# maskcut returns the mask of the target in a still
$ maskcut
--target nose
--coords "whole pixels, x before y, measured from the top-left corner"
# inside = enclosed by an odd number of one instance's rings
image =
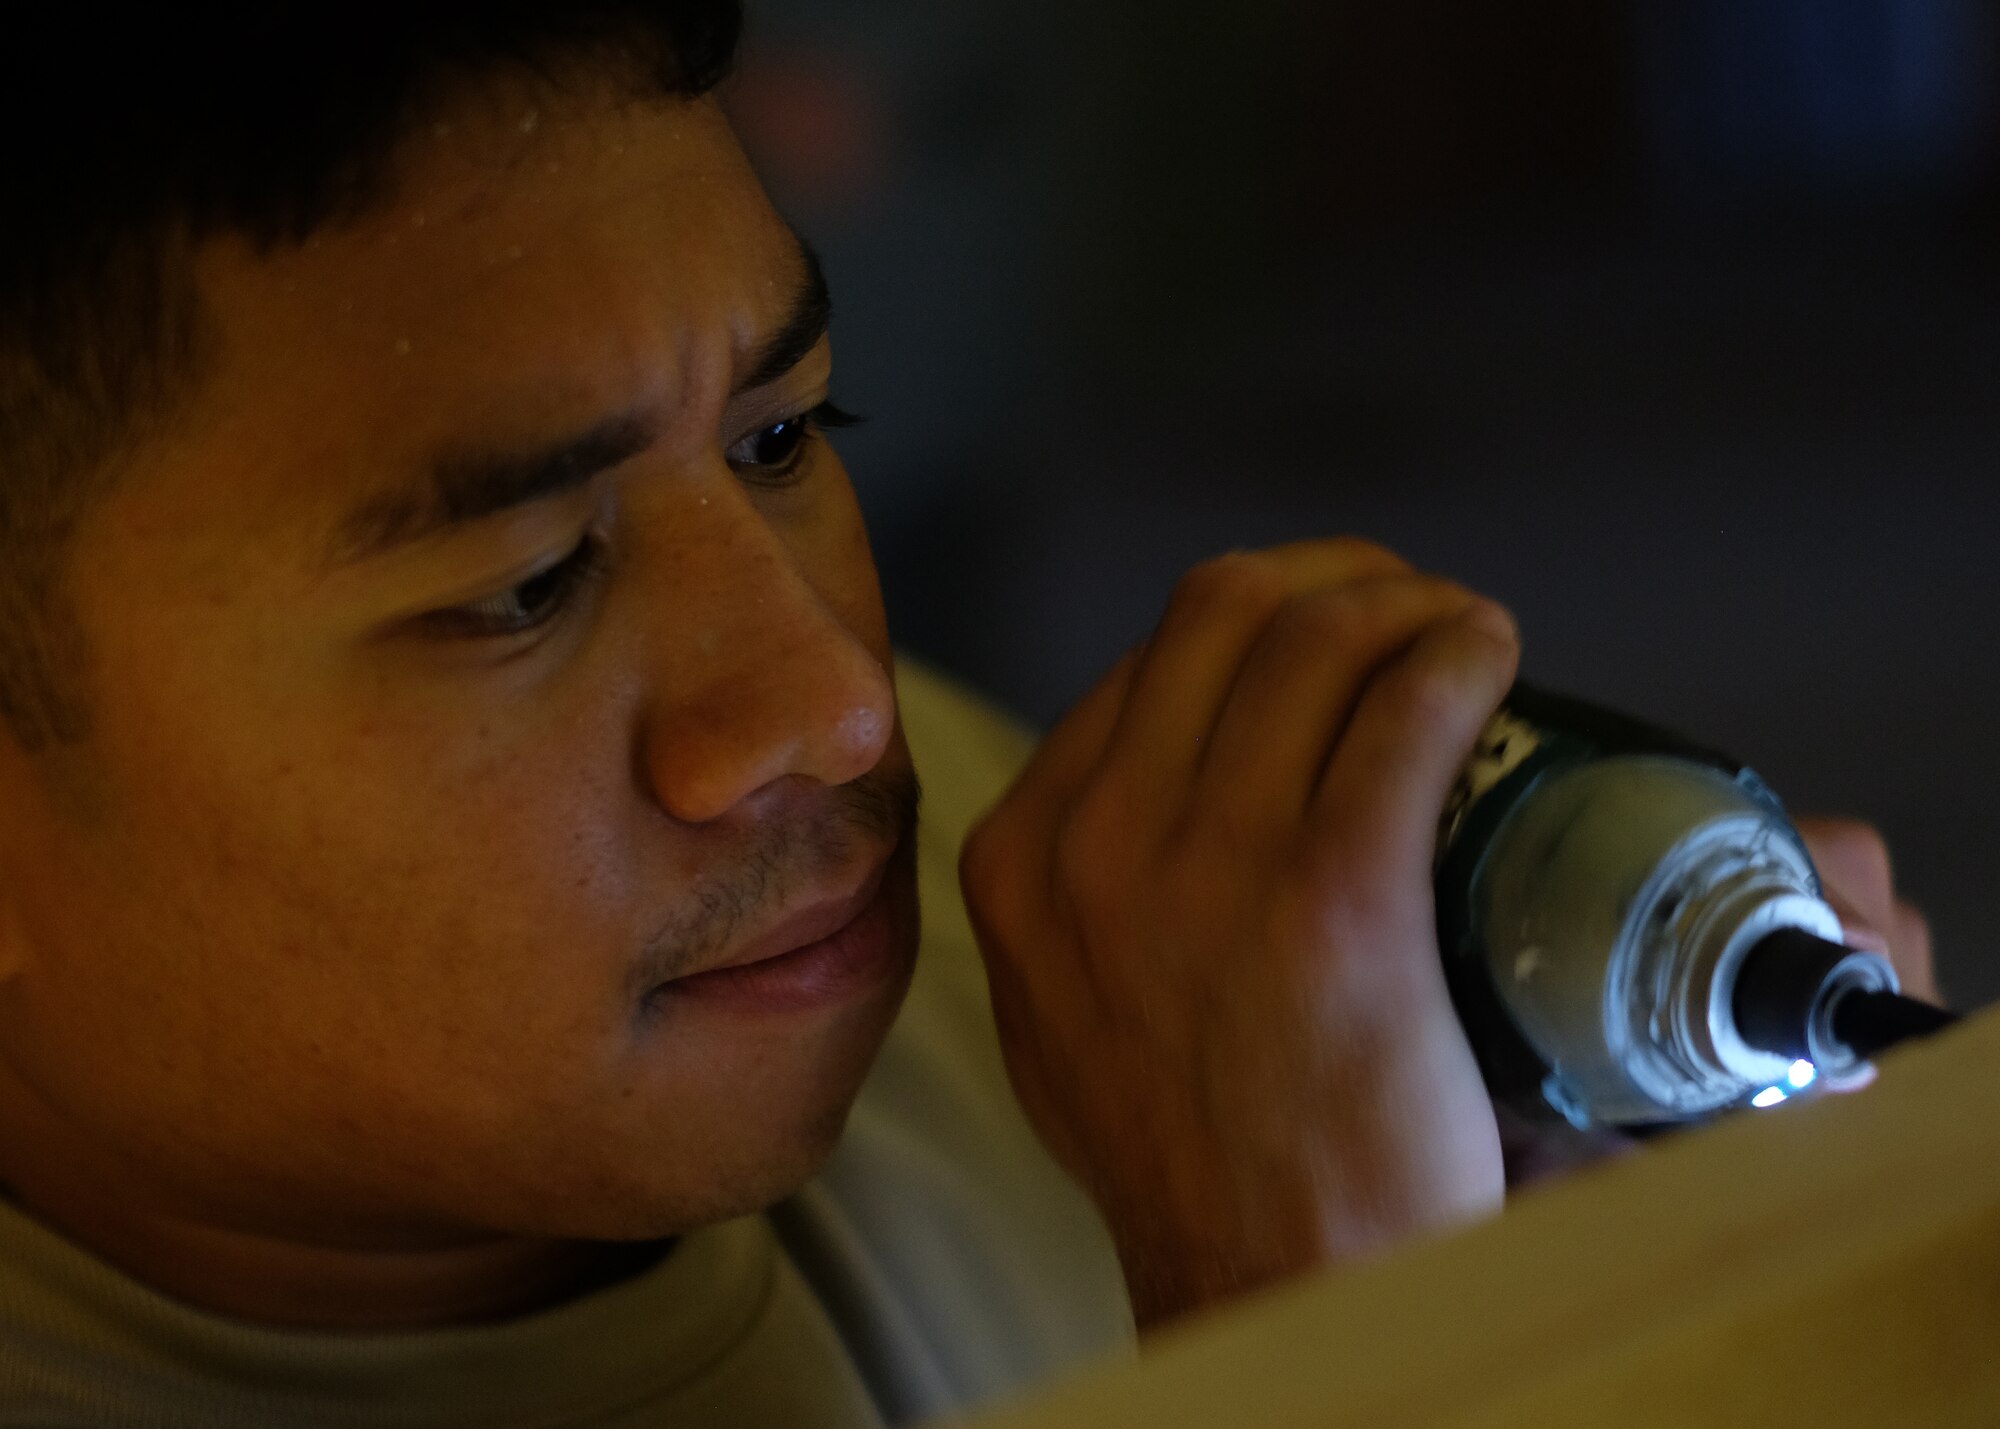
[[[801,779],[831,786],[850,782],[877,766],[889,747],[895,723],[895,695],[890,675],[862,632],[881,630],[880,596],[863,540],[856,565],[842,561],[823,571],[805,563],[748,504],[719,498],[708,505],[706,557],[668,563],[652,641],[669,647],[651,666],[657,672],[642,732],[641,770],[658,805],[677,820],[700,824],[728,816],[757,817],[783,786]]]

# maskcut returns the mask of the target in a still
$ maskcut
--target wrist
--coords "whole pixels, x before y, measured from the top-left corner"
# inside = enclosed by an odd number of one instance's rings
[[[1250,1184],[1194,1186],[1192,1179],[1167,1177],[1140,1192],[1098,1197],[1118,1255],[1138,1328],[1144,1333],[1187,1314],[1229,1302],[1340,1260],[1337,1244],[1326,1234],[1330,1223],[1311,1186],[1285,1175],[1232,1178]],[[1216,1161],[1208,1168],[1226,1174],[1230,1166]]]

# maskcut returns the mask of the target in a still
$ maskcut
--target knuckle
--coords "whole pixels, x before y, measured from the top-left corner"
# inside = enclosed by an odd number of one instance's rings
[[[1412,900],[1428,896],[1428,884],[1412,892],[1410,881],[1378,859],[1360,855],[1344,860],[1338,870],[1322,864],[1302,868],[1286,882],[1284,895],[1271,901],[1266,926],[1284,945],[1316,949],[1315,969],[1325,990],[1336,993],[1347,1012],[1392,1010],[1423,990],[1426,980],[1419,959],[1385,954],[1387,949],[1406,947]]]
[[[1857,857],[1864,859],[1870,868],[1878,872],[1886,882],[1891,882],[1892,858],[1886,839],[1874,825],[1860,820],[1851,821],[1846,837],[1850,840]]]
[[[1419,738],[1453,732],[1484,717],[1484,681],[1476,679],[1463,663],[1439,658],[1411,657],[1382,676],[1386,701],[1394,708],[1404,726]]]
[[[1338,941],[1352,937],[1357,927],[1369,925],[1380,911],[1396,897],[1401,888],[1392,862],[1380,845],[1362,829],[1328,838],[1322,846],[1297,848],[1283,864],[1279,882],[1288,894],[1279,907],[1292,925],[1306,924]]]
[[[1511,654],[1518,654],[1521,643],[1519,625],[1512,611],[1504,605],[1489,598],[1474,595],[1466,613],[1466,621]]]
[[[1021,841],[1005,828],[989,819],[973,830],[961,848],[958,861],[958,881],[967,916],[976,928],[1000,937],[1018,931],[1027,903],[1025,898],[1027,858]]]
[[[1169,618],[1221,609],[1267,609],[1281,602],[1287,591],[1282,571],[1268,559],[1251,552],[1235,551],[1208,559],[1191,569],[1177,585],[1169,609]]]
[[[1172,890],[1185,906],[1212,909],[1230,908],[1250,882],[1241,861],[1251,842],[1229,817],[1212,810],[1200,820],[1185,822],[1160,857],[1158,887]]]
[[[1116,898],[1121,853],[1131,840],[1132,822],[1129,807],[1114,785],[1100,782],[1078,799],[1057,829],[1054,844],[1054,864],[1060,880],[1079,902],[1094,907]]]
[[[1203,910],[1242,909],[1253,890],[1266,885],[1277,862],[1285,856],[1294,835],[1292,816],[1263,797],[1234,791],[1217,791],[1188,807],[1165,832],[1147,864],[1150,887],[1177,900],[1178,906]]]
[[[1885,838],[1874,825],[1856,818],[1837,817],[1814,820],[1816,836],[1835,849],[1843,860],[1885,876],[1890,870],[1891,855]]]
[[[1310,592],[1288,601],[1273,618],[1278,633],[1289,643],[1343,647],[1363,643],[1372,623],[1369,604],[1352,590],[1337,588]]]
[[[1052,851],[1052,863],[1057,878],[1065,888],[1073,888],[1079,880],[1089,881],[1093,863],[1091,852],[1093,839],[1085,821],[1075,812],[1061,822],[1055,832]]]
[[[969,899],[979,896],[989,897],[997,892],[1004,882],[1010,854],[1002,824],[995,817],[990,816],[976,824],[967,836],[959,853],[958,872],[961,885]]]
[[[1394,552],[1375,543],[1349,534],[1296,541],[1273,546],[1255,553],[1296,577],[1298,585],[1415,574],[1415,567]]]
[[[1327,555],[1338,561],[1362,567],[1407,571],[1412,569],[1403,558],[1382,545],[1357,536],[1343,534],[1326,539],[1323,548]]]

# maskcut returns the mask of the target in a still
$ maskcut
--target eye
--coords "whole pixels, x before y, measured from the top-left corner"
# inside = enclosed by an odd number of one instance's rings
[[[788,486],[796,476],[811,437],[821,429],[851,426],[861,420],[827,401],[807,412],[777,422],[742,439],[728,449],[726,459],[739,474],[761,485]]]
[[[594,532],[585,536],[564,558],[504,591],[475,602],[431,613],[421,618],[431,632],[452,638],[481,638],[520,634],[537,628],[557,617],[603,567],[604,544]]]

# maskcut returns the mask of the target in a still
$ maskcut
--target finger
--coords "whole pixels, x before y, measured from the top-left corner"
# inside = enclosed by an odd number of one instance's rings
[[[1066,805],[1099,765],[1128,694],[1141,652],[1132,649],[1064,716],[1039,745],[1016,778],[1012,796],[1043,807]]]
[[[1888,956],[1893,955],[1890,936],[1871,918],[1856,907],[1831,884],[1825,884],[1821,891],[1822,898],[1834,911],[1841,925],[1841,939],[1846,945]]]
[[[1221,810],[1226,828],[1246,832],[1262,828],[1279,835],[1296,829],[1371,674],[1439,621],[1466,612],[1478,598],[1457,584],[1412,574],[1377,577],[1303,595],[1287,603],[1271,620],[1250,650],[1219,718],[1198,775],[1194,798],[1199,807]],[[1491,615],[1500,628],[1511,630],[1511,620],[1495,606]]]
[[[1941,1005],[1944,1001],[1936,977],[1931,933],[1928,921],[1918,908],[1900,899],[1895,902],[1890,938],[1890,956],[1906,994]]]
[[[1887,846],[1877,829],[1859,819],[1806,816],[1794,821],[1827,887],[1836,892],[1871,925],[1884,934],[1888,931],[1895,901],[1892,863]]]
[[[1900,988],[1907,995],[1931,1002],[1941,1001],[1935,977],[1928,923],[1919,910],[1901,899],[1892,899],[1888,917],[1877,919],[1858,909],[1830,883],[1822,887],[1822,897],[1834,911],[1841,924],[1842,941],[1847,945],[1884,955],[1895,968]]]
[[[1410,649],[1371,679],[1314,795],[1308,817],[1328,855],[1378,870],[1385,884],[1407,877],[1428,878],[1441,814],[1451,790],[1480,733],[1511,687],[1519,659],[1518,640],[1493,628],[1490,610],[1481,602],[1465,614],[1430,626]]]
[[[1846,942],[1881,953],[1890,959],[1906,994],[1932,1001],[1939,1001],[1928,924],[1919,910],[1895,894],[1892,856],[1880,832],[1862,820],[1809,815],[1794,820],[1822,877],[1822,895],[1841,919]]]
[[[1136,803],[1153,809],[1157,819],[1180,806],[1243,661],[1263,628],[1287,600],[1306,591],[1409,570],[1401,559],[1380,548],[1350,539],[1291,544],[1258,552],[1234,552],[1199,565],[1178,584],[1162,620],[1145,646],[1107,755],[1105,774],[1124,783]]]
[[[1041,743],[1003,801],[971,830],[960,851],[958,877],[965,906],[985,958],[996,998],[1008,994],[1026,999],[1031,985],[1005,960],[1008,949],[1033,950],[1062,943],[1050,921],[1068,918],[1070,911],[1060,872],[1061,846],[1076,799],[1098,761],[1125,696],[1137,656],[1133,651],[1096,685]],[[1075,996],[1085,985],[1076,969],[1054,968],[1044,973],[1045,980],[1058,995]]]

